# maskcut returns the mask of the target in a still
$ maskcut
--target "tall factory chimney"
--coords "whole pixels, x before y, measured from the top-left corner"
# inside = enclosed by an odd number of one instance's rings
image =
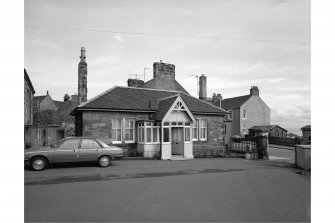
[[[207,98],[207,79],[205,75],[203,73],[199,78],[199,99],[204,100]]]
[[[87,68],[86,57],[85,53],[86,53],[85,47],[81,47],[81,52],[80,61],[78,65],[78,104],[80,104],[87,101]]]

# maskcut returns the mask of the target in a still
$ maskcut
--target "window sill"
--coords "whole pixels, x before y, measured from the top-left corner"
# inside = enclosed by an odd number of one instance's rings
[[[135,143],[135,141],[126,141],[123,143]]]
[[[122,141],[112,141],[112,144],[122,144]]]

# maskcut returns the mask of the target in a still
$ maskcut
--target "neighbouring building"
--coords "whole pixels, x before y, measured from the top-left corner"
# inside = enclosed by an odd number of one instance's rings
[[[224,127],[224,120],[227,113],[225,110],[191,96],[175,79],[175,65],[161,62],[157,62],[153,64],[153,79],[143,84],[139,87],[124,87],[116,86],[79,105],[71,114],[75,116],[76,136],[98,136],[110,145],[117,145],[129,151],[136,151],[146,157],[159,157],[162,159],[169,159],[175,156],[180,156],[186,158],[192,158],[196,155],[208,150],[224,149],[224,139],[223,135]]]
[[[250,94],[242,96],[230,98],[225,99],[221,100],[221,95],[215,97],[216,99],[215,105],[231,113],[227,115],[227,119],[226,126],[227,132],[225,136],[227,142],[233,136],[238,136],[243,137],[248,134],[250,134],[248,130],[254,126],[270,125],[270,116],[271,110],[261,98],[259,95],[259,90],[257,86],[252,86],[250,90]]]
[[[24,69],[24,139],[25,147],[26,147],[30,144],[28,136],[29,134],[29,129],[33,124],[33,100],[35,92],[34,88],[27,72],[26,73],[26,69]]]
[[[33,125],[33,104],[35,91],[31,81],[27,72],[26,73],[26,69],[24,69],[24,125],[27,126]]]
[[[301,128],[302,132],[302,144],[311,144],[311,125],[307,125]]]
[[[74,117],[70,115],[70,112],[78,105],[78,101],[72,101],[67,93],[64,97],[64,101],[59,101],[53,100],[47,91],[47,95],[37,96],[33,97],[32,110],[33,108],[33,122],[30,126],[25,128],[25,143],[26,147],[36,147],[47,146],[58,141],[66,136],[74,136],[75,134]]]
[[[269,137],[283,138],[287,138],[287,130],[278,125],[264,125],[262,126],[253,126],[253,127],[249,129],[249,135],[254,135],[255,133],[256,132],[260,132],[258,131],[262,130],[262,132],[267,132],[269,133]]]

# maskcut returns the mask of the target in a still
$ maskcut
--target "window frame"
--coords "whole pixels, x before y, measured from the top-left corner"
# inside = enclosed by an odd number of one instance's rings
[[[171,142],[171,123],[169,122],[165,122],[163,123],[162,124],[162,144],[170,144]],[[166,141],[165,143],[164,138],[165,134],[164,133],[164,129],[168,129],[168,133],[169,141]],[[168,125],[164,125],[167,123],[168,123]]]
[[[123,118],[113,118],[112,121],[112,144],[121,144],[122,142],[122,134],[123,136],[122,132],[123,132],[122,130]],[[121,130],[120,131],[120,141],[113,141],[113,130],[116,130],[116,133],[117,133],[117,130]],[[114,121],[117,121],[120,120],[120,127],[118,128],[114,128]],[[118,134],[116,134],[115,139],[117,139],[117,135]]]
[[[207,128],[208,130],[208,120],[206,119],[200,119],[199,124],[200,122],[199,127],[199,135],[200,141],[207,141],[208,137]],[[202,134],[202,129],[205,129],[205,136],[203,139]],[[202,122],[205,121],[206,125],[205,127],[202,127]]]
[[[196,124],[192,123],[192,128],[191,126],[192,132],[192,137],[191,135],[192,141],[199,141],[199,119],[196,119],[196,123],[194,123]],[[194,132],[194,128],[196,133],[197,133],[197,137],[195,138],[194,139],[194,134],[193,134]]]
[[[192,129],[191,125],[187,126],[185,124],[184,131],[184,143],[191,143],[192,141]],[[186,132],[188,129],[189,133],[189,139],[190,140],[186,141],[186,136],[187,136]]]
[[[247,119],[247,111],[248,110],[244,109],[242,111],[242,119]]]
[[[135,143],[135,119],[133,118],[125,118],[124,134],[124,137],[125,143]],[[128,130],[133,130],[133,140],[127,140],[126,137],[126,131]],[[129,128],[126,128],[126,123],[128,122],[129,124]],[[131,120],[133,122],[132,129],[130,124],[131,122]],[[122,129],[121,132],[123,132]],[[130,137],[130,134],[129,135]]]
[[[230,113],[228,115],[228,120],[233,120],[233,111],[231,110],[229,110]]]
[[[245,136],[246,134],[246,124],[243,124],[242,127],[242,135]]]

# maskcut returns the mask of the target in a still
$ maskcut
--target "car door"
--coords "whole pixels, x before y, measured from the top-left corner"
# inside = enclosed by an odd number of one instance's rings
[[[101,147],[94,139],[82,139],[81,143],[79,159],[81,161],[97,161],[100,153]]]
[[[54,154],[54,161],[57,162],[78,162],[79,160],[79,147],[80,139],[76,139],[74,138],[72,139],[68,139],[63,142],[59,147],[55,149]]]

